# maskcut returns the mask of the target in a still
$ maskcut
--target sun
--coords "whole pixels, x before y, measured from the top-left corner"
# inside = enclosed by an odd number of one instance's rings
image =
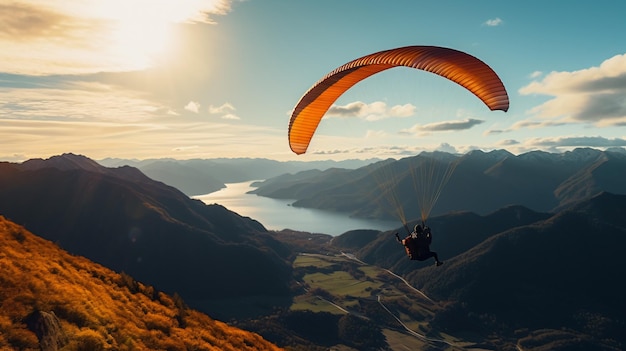
[[[99,18],[104,38],[102,45],[106,46],[104,49],[116,63],[128,69],[143,69],[154,65],[166,55],[170,54],[170,49],[172,49],[174,28],[177,23],[183,22],[198,9],[184,7],[185,2],[154,0],[106,0],[108,1],[92,2],[89,10],[93,16]],[[186,12],[181,12],[183,8]]]
[[[168,51],[172,46],[172,23],[152,18],[140,18],[142,19],[122,20],[117,22],[111,32],[110,50],[124,62],[127,66],[137,69],[153,66],[157,62],[163,59],[163,56],[168,55]]]
[[[23,18],[16,19],[16,25],[36,19],[31,26],[17,31],[30,34],[0,37],[1,57],[10,59],[4,64],[14,70],[41,74],[80,74],[96,72],[117,72],[142,70],[157,66],[166,66],[177,61],[181,43],[189,43],[193,38],[188,37],[185,29],[195,26],[209,27],[216,24],[213,17],[227,14],[230,10],[230,0],[19,0],[17,8],[33,9],[23,13]],[[33,58],[32,52],[38,52],[37,58]]]

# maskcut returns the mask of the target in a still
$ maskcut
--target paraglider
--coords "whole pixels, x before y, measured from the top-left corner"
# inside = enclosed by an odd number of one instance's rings
[[[432,242],[432,234],[429,226],[417,224],[414,228],[413,232],[408,235],[405,239],[400,239],[399,234],[395,233],[396,240],[403,245],[410,260],[414,260],[423,261],[431,257],[435,259],[436,266],[442,265],[444,261],[440,261],[437,253],[430,250],[430,245]]]
[[[288,134],[289,146],[295,154],[305,154],[321,120],[336,100],[357,83],[373,75],[395,67],[407,67],[430,72],[454,82],[463,87],[478,98],[491,110],[507,111],[509,107],[509,98],[503,83],[495,72],[484,62],[469,54],[449,48],[433,46],[407,46],[370,54],[346,63],[327,74],[310,88],[300,99],[293,110],[289,123]],[[422,222],[424,224],[442,189],[456,167],[457,162],[437,160],[430,156],[430,166],[421,165],[415,168],[427,175],[428,179],[420,179],[413,173],[414,187],[420,200]],[[396,239],[404,245],[410,259],[423,260],[433,256],[438,267],[441,263],[436,253],[430,251],[429,246],[432,239],[429,227],[418,227],[402,241],[396,233]],[[384,166],[379,169],[379,188],[383,189],[389,201],[394,203],[398,214],[408,232],[403,206],[395,189],[400,181],[389,176],[390,171],[384,172]],[[436,175],[441,179],[433,179]],[[423,229],[428,228],[428,234]]]
[[[323,116],[338,98],[357,83],[375,74],[391,68],[403,66],[431,72],[455,82],[470,91],[486,104],[490,110],[498,110],[507,111],[509,106],[509,99],[505,88],[497,74],[487,65],[477,58],[466,53],[448,48],[433,46],[409,46],[373,53],[347,63],[330,72],[310,88],[302,97],[296,105],[290,119],[288,132],[289,144],[292,151],[297,154],[305,153],[314,134]]]

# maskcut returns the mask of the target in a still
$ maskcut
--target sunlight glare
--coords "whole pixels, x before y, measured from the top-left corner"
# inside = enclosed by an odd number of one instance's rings
[[[159,59],[159,56],[165,55],[171,46],[172,38],[170,24],[166,22],[148,19],[143,19],[140,21],[121,21],[117,23],[111,34],[111,46],[109,49],[115,55],[122,58],[130,66],[136,68],[143,68],[151,66]]]
[[[149,67],[162,60],[163,56],[169,54],[173,46],[174,23],[187,22],[204,22],[207,13],[212,12],[214,7],[218,6],[220,2],[195,0],[178,1],[162,0],[109,0],[107,1],[87,1],[79,11],[90,17],[102,19],[106,23],[103,35],[105,39],[105,51],[113,57],[118,58],[118,62],[122,62],[131,69],[139,69]]]

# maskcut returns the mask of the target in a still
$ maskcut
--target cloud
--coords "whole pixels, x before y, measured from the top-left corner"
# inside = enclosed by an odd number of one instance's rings
[[[342,106],[334,105],[331,106],[328,111],[325,118],[339,117],[340,118],[347,118],[354,117],[363,119],[369,121],[375,121],[389,118],[406,117],[414,116],[416,110],[415,106],[411,104],[397,105],[390,107],[389,108],[385,102],[379,101],[368,104],[360,101],[355,101]]]
[[[388,136],[390,135],[386,132],[382,130],[367,130],[365,137],[366,138],[383,138]]]
[[[503,24],[503,20],[498,17],[495,17],[497,18],[486,20],[483,24],[490,27],[499,26]]]
[[[19,38],[21,40],[34,40],[43,37],[50,39],[57,39],[66,40],[71,38],[70,33],[87,28],[87,23],[79,19],[50,9],[45,7],[36,6],[26,3],[13,2],[9,4],[0,4],[0,21],[3,25],[0,31],[0,38],[5,39]]]
[[[490,129],[492,130],[488,130],[484,132],[483,131],[483,135],[487,136],[488,135],[493,135],[505,133],[511,130],[503,129]]]
[[[217,106],[211,105],[209,107],[209,113],[214,114],[218,114],[229,113],[235,111],[235,107],[231,104],[229,103],[225,103],[220,106],[215,107]]]
[[[57,120],[61,121],[76,120],[82,120],[95,122],[110,121],[118,121],[131,122],[151,120],[163,112],[164,116],[170,108],[145,98],[142,94],[134,91],[126,90],[98,83],[86,82],[64,83],[63,89],[51,88],[34,89],[30,88],[20,89],[0,88],[0,116],[6,119],[20,120]]]
[[[321,150],[312,152],[312,154],[321,155],[332,155],[348,153],[351,151],[347,150],[343,150],[336,149],[332,150]]]
[[[438,132],[443,131],[462,130],[469,129],[476,125],[484,123],[484,121],[479,119],[467,118],[469,119],[459,120],[445,121],[433,123],[422,125],[417,124],[408,129],[405,129],[400,132],[403,134],[415,134],[427,132]]]
[[[142,0],[127,1],[123,0],[84,0],[79,2],[68,0],[51,0],[43,2],[35,0],[19,0],[0,4],[0,48],[0,72],[31,75],[66,74],[80,74],[137,70],[153,66],[167,48],[173,23],[215,23],[211,16],[224,15],[231,11],[231,0],[162,0],[158,1]]]
[[[495,145],[504,147],[508,146],[521,144],[520,143],[520,142],[516,140],[512,139],[506,139],[500,141]]]
[[[451,145],[447,143],[442,143],[434,150],[444,152],[455,154],[457,152],[456,148]]]
[[[626,146],[626,139],[620,138],[615,138],[611,139],[598,136],[594,137],[584,136],[578,137],[567,137],[545,138],[541,138],[531,139],[528,144],[538,147],[621,147]]]
[[[230,120],[238,120],[242,119],[238,116],[233,114],[226,114],[220,117],[221,119]]]
[[[212,105],[209,106],[209,113],[212,114],[219,114],[221,119],[230,120],[240,120],[241,118],[233,113],[236,109],[235,108],[232,104],[228,103],[225,103],[220,106],[216,106]]]
[[[361,147],[339,148],[324,150],[311,150],[308,154],[321,155],[368,155],[368,157],[379,158],[399,158],[409,156],[417,155],[423,152],[429,152],[438,151],[452,153],[458,153],[457,149],[451,145],[446,143],[439,144],[441,145],[423,147],[425,146],[405,145],[378,145],[374,147],[365,146]]]
[[[251,157],[271,157],[270,149],[277,149],[276,153],[292,156],[288,147],[274,147],[278,145],[284,145],[284,130],[264,127],[236,125],[223,123],[203,123],[196,120],[175,118],[134,121],[90,121],[85,119],[67,120],[32,120],[6,119],[3,113],[0,122],[0,138],[5,154],[0,155],[0,159],[14,159],[19,156],[22,160],[37,157],[48,157],[66,152],[78,153],[96,159],[110,157],[147,159],[172,157],[182,159],[189,158],[240,157],[244,155]]]
[[[485,131],[482,135],[492,135],[512,132],[524,129],[540,129],[548,127],[556,127],[571,124],[571,122],[562,119],[552,120],[536,120],[531,118],[514,123],[511,127],[504,129],[494,129]]]
[[[200,104],[196,102],[192,101],[191,101],[183,108],[186,110],[197,114],[198,113],[200,108]]]
[[[626,54],[615,56],[602,62],[600,66],[571,72],[551,72],[541,80],[532,82],[519,90],[519,94],[526,95],[534,94],[552,96],[553,98],[531,110],[530,113],[542,118],[549,118],[562,117],[572,123],[593,123],[599,126],[610,126],[616,124],[622,124],[626,118],[626,71]]]

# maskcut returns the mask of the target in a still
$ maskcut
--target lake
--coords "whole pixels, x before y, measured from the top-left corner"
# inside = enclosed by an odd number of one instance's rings
[[[295,200],[274,199],[246,193],[256,188],[250,186],[254,181],[247,182],[226,184],[226,188],[204,195],[192,196],[208,204],[217,203],[242,216],[249,217],[258,221],[270,230],[276,230],[289,229],[314,233],[322,233],[336,236],[351,230],[360,229],[391,230],[402,226],[401,221],[378,220],[351,218],[347,214],[343,214],[315,209],[302,208],[290,206]]]

